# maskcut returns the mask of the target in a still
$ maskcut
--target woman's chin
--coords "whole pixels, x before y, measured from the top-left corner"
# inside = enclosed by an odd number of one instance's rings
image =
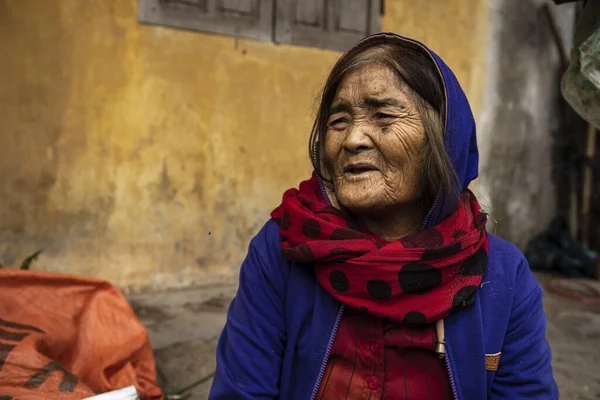
[[[382,202],[375,196],[374,193],[363,190],[362,193],[336,193],[338,201],[343,207],[355,214],[360,215],[368,215],[373,213],[382,206]]]

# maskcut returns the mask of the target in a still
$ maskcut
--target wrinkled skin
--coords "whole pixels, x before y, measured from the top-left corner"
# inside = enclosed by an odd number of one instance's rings
[[[424,213],[418,202],[421,188],[420,157],[426,138],[425,129],[409,88],[401,83],[393,71],[385,66],[372,64],[350,73],[341,83],[330,109],[327,132],[323,149],[325,171],[332,183],[330,190],[337,206],[351,211],[368,230],[388,240],[393,240],[418,231],[424,217]]]

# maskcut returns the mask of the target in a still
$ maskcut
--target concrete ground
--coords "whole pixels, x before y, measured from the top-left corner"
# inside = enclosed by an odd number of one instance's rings
[[[227,307],[235,293],[235,286],[215,286],[203,288],[195,288],[159,293],[148,293],[130,296],[131,303],[137,315],[148,330],[155,352],[161,383],[167,382],[173,387],[183,387],[211,374],[215,367],[215,350],[218,337],[225,322]],[[553,350],[553,365],[555,377],[561,392],[560,398],[568,400],[600,399],[600,374],[597,369],[600,364],[600,309],[563,298],[547,291],[544,301],[548,322],[547,336]],[[192,391],[192,399],[206,399],[211,383],[210,378]],[[538,274],[538,280],[545,286],[550,279],[549,275]]]
[[[553,350],[553,365],[554,375],[560,390],[560,398],[567,400],[600,399],[600,374],[597,369],[600,364],[600,307],[595,307],[560,297],[546,290],[544,300],[544,306],[548,321],[547,336]],[[547,275],[536,274],[538,280],[545,287],[551,276]],[[596,281],[591,282],[596,288],[600,289],[600,284]]]

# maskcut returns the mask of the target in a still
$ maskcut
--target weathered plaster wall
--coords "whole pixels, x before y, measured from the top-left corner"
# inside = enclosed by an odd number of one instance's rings
[[[496,229],[498,235],[512,241],[523,249],[531,236],[544,229],[555,213],[555,193],[551,177],[552,167],[552,131],[558,127],[556,103],[559,84],[559,65],[558,52],[546,17],[541,8],[543,2],[536,0],[493,0],[490,15],[491,38],[488,49],[488,61],[483,103],[479,121],[479,143],[481,155],[481,166],[478,187],[482,202],[498,222]],[[569,50],[573,21],[573,6],[551,7],[559,23],[565,46]]]
[[[36,268],[100,277],[124,287],[169,287],[235,277],[251,236],[262,226],[284,189],[295,185],[311,172],[306,149],[314,101],[328,71],[339,53],[270,44],[137,24],[135,0],[94,1],[64,0],[0,0],[0,182],[0,260],[8,265],[42,247],[45,251]],[[463,83],[476,111],[480,109],[485,63],[485,34],[487,24],[485,0],[428,1],[388,0],[384,28],[423,40],[444,57]]]

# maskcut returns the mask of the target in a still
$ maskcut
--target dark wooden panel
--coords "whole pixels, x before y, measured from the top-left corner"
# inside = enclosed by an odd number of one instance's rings
[[[369,28],[370,0],[344,0],[343,2],[339,1],[337,2],[336,13],[336,30],[365,35],[369,33]]]
[[[208,12],[208,0],[161,0],[163,4],[168,6],[179,7],[192,7],[200,11],[204,12]]]
[[[322,0],[304,0],[300,1],[297,1],[295,7],[294,24],[303,25],[313,27],[322,28],[325,26],[326,12],[325,14],[326,6],[326,1]]]
[[[221,0],[219,9],[223,14],[228,15],[237,15],[247,17],[256,17],[258,13],[259,0]]]
[[[280,43],[292,44],[343,51],[359,40],[368,35],[379,31],[381,17],[380,12],[381,0],[276,0],[276,17],[275,40]]]
[[[240,37],[258,40],[273,41],[273,0],[139,0],[138,18],[140,22],[162,25],[172,27]]]

